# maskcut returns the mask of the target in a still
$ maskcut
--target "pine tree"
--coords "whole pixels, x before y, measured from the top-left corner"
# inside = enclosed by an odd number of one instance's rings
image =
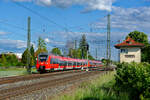
[[[88,43],[87,43],[85,34],[83,34],[81,39],[80,42],[79,47],[81,50],[81,58],[86,59],[87,55],[87,47]]]
[[[30,49],[31,59],[31,61],[32,65],[31,63],[32,67],[34,64],[35,66],[36,60],[34,49],[33,44]]]
[[[22,59],[21,61],[25,66],[27,63],[27,59],[28,49],[26,49],[22,55]]]

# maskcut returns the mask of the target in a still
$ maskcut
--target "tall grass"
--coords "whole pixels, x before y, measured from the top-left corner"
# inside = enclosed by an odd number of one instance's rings
[[[115,82],[114,76],[115,72],[109,72],[109,73],[102,75],[95,80],[89,82],[85,82],[80,85],[75,91],[73,94],[66,94],[56,99],[59,100],[128,100],[128,95],[125,93],[120,93],[119,96],[117,95],[116,94],[114,90],[113,91],[113,86]]]

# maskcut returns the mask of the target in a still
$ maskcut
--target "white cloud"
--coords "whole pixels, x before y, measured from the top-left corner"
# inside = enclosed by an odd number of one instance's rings
[[[150,18],[149,20],[150,16],[150,7],[146,7],[132,8],[125,8],[117,7],[113,7],[112,11],[111,20],[111,29],[113,30],[117,30],[121,32],[122,31],[126,32],[130,32],[136,30],[143,31],[147,33],[147,32],[149,33],[150,32],[149,27],[150,29]],[[93,26],[95,28],[105,28],[106,30],[107,26],[107,19],[106,17],[100,20],[100,21],[95,23]]]
[[[26,48],[26,42],[21,40],[15,40],[5,39],[1,39],[0,41],[0,45],[5,48],[5,47],[8,48],[6,47],[11,48]]]
[[[11,52],[12,51],[19,52],[17,51],[21,52],[19,51],[23,52],[27,46],[27,42],[22,40],[18,40],[4,39],[0,39],[0,47],[1,51],[5,51],[3,52],[7,51]],[[33,45],[35,49],[35,44],[34,43],[30,43],[33,44]]]
[[[51,41],[47,38],[46,37],[44,41],[48,43]]]
[[[49,6],[52,4],[52,0],[35,0],[35,1],[38,5],[42,5]]]
[[[84,12],[85,11],[98,10],[102,10],[111,11],[112,7],[112,3],[116,1],[114,0],[14,0],[12,1],[21,2],[33,2],[39,5],[52,6],[56,6],[61,8],[65,8],[70,6],[73,5],[83,5],[85,8]]]
[[[45,42],[51,45],[65,45],[65,43],[61,41],[50,40],[50,38],[45,38],[45,40],[44,38]]]
[[[9,33],[1,30],[0,31],[0,35],[4,35]]]
[[[21,2],[31,2],[33,0],[14,0],[12,1]]]

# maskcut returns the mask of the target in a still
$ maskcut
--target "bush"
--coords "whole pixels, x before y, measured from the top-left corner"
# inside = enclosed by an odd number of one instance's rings
[[[18,62],[18,58],[13,54],[4,54],[6,55],[2,54],[2,58],[0,58],[0,66],[4,67],[17,66],[22,66],[23,65],[19,60]]]
[[[129,64],[125,63],[119,64],[117,65],[118,69],[117,67],[117,73],[115,78],[116,82],[116,89],[119,91],[123,91],[128,92],[131,100],[141,100],[150,98],[150,64],[146,63],[142,63],[138,64],[133,62],[134,63]]]

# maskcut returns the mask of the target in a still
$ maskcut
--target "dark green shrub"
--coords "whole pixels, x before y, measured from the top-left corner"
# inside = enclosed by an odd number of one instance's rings
[[[115,78],[116,82],[116,86],[118,91],[125,91],[129,93],[130,97],[131,100],[136,100],[150,98],[150,64],[146,63],[142,63],[138,64],[133,62],[134,63],[129,64],[125,63],[119,64],[117,66],[117,73]]]

